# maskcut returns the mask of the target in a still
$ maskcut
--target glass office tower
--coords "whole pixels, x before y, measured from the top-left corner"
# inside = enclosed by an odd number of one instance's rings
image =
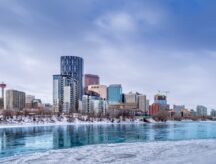
[[[68,76],[77,81],[78,89],[78,94],[79,100],[82,100],[83,90],[83,69],[84,65],[83,60],[81,57],[73,56],[62,56],[61,59],[61,75],[64,76]]]
[[[122,86],[119,84],[112,84],[114,85],[110,85],[108,88],[108,100],[109,104],[118,104],[122,102]]]

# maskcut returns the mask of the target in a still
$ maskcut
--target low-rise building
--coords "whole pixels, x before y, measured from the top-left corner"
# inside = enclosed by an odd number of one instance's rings
[[[81,107],[79,107],[79,112],[84,113],[92,113],[99,114],[97,113],[105,114],[107,109],[107,101],[99,97],[86,95],[83,95],[82,102],[82,103],[80,102]]]
[[[177,113],[181,113],[181,111],[185,109],[185,106],[183,105],[173,105],[173,110]]]
[[[198,105],[196,109],[197,115],[198,116],[207,116],[207,107],[200,105]]]
[[[159,104],[155,103],[153,103],[153,104],[149,106],[149,115],[152,115],[150,116],[157,114],[159,111]]]
[[[170,106],[168,104],[164,104],[154,103],[153,104],[149,106],[149,115],[151,115],[151,116],[156,114],[160,111],[166,110],[169,111],[170,110]]]
[[[32,103],[32,102],[35,98],[35,96],[31,95],[26,95],[26,103]]]
[[[191,113],[188,109],[182,109],[181,112],[180,112],[182,117],[188,117],[192,114]]]
[[[88,88],[88,92],[91,91],[99,94],[99,95],[102,99],[107,100],[107,86],[105,85],[89,85]]]
[[[211,116],[215,118],[216,118],[216,110],[214,109],[212,109],[211,112]]]
[[[122,103],[118,104],[109,104],[108,108],[110,109],[108,110],[127,110],[134,111],[138,111],[137,104],[131,104]]]
[[[10,110],[14,110],[19,111],[24,109],[25,107],[25,92],[23,92],[15,90],[7,90],[6,93],[6,109]]]
[[[33,101],[35,98],[35,96],[31,95],[26,95],[25,104],[25,108],[29,109],[33,108]]]
[[[0,109],[4,109],[4,102],[3,98],[0,98]]]
[[[43,105],[41,100],[39,99],[34,99],[32,102],[32,108],[37,109],[42,109],[44,105]]]
[[[192,116],[196,116],[197,114],[195,110],[191,109],[190,112],[191,117]]]

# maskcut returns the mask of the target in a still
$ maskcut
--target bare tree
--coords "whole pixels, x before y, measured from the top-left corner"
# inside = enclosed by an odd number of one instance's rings
[[[162,110],[157,113],[158,114],[153,115],[153,119],[157,120],[158,121],[167,121],[170,115],[168,111],[166,110]]]

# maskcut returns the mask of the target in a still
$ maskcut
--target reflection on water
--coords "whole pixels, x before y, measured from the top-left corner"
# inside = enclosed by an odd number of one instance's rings
[[[165,123],[151,124],[139,125],[135,124],[121,125],[85,125],[75,126],[71,125],[67,126],[36,127],[18,128],[0,129],[0,158],[10,156],[17,154],[30,153],[48,150],[53,149],[60,149],[86,145],[92,144],[111,143],[136,142],[162,141],[167,140],[178,140],[197,139],[201,139],[216,138],[216,131],[215,129],[216,123],[212,122],[179,122],[175,123]]]

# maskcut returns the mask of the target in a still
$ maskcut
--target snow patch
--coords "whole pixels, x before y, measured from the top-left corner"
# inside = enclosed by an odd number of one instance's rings
[[[138,143],[111,144],[93,145],[69,149],[59,150],[53,150],[42,153],[37,153],[29,155],[18,156],[7,158],[0,160],[0,164],[29,164],[27,163],[35,164],[39,164],[43,163],[50,164],[69,163],[84,164],[99,164],[103,163],[116,164],[129,163],[144,164],[194,164],[215,164],[216,144],[216,140],[192,140],[190,141],[166,141],[160,142]]]
[[[5,128],[11,128],[30,127],[47,126],[66,125],[88,125],[97,124],[95,125],[102,124],[144,124],[144,122],[137,119],[134,120],[128,119],[123,120],[114,118],[115,119],[99,118],[93,118],[87,119],[87,116],[84,115],[78,116],[76,114],[72,121],[64,116],[58,116],[60,117],[55,116],[49,117],[37,117],[25,116],[27,117],[21,116],[10,118],[9,118],[5,121],[0,123],[0,129]]]

